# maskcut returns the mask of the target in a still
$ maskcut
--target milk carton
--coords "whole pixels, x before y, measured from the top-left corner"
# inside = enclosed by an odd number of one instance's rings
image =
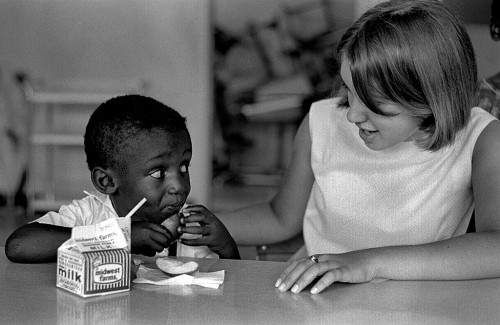
[[[116,293],[130,290],[130,264],[131,258],[130,251],[130,218],[119,218],[115,219],[109,219],[95,225],[83,226],[73,228],[71,238],[60,246],[58,250],[56,286],[84,297]]]

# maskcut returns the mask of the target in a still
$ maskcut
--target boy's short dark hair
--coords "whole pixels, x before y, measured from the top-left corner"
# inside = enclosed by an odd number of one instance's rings
[[[177,111],[158,101],[152,98],[140,95],[126,95],[113,98],[101,104],[92,114],[86,127],[84,138],[84,147],[87,159],[88,166],[91,171],[97,166],[105,168],[115,168],[119,166],[120,155],[122,150],[127,147],[129,140],[135,139],[142,133],[160,129],[170,133],[175,133],[180,131],[184,131],[189,135],[186,124],[186,118],[181,116]]]
[[[467,125],[477,86],[477,68],[472,43],[463,25],[449,9],[437,0],[393,0],[381,3],[366,12],[344,35],[339,43],[338,52],[340,60],[346,59],[349,64],[355,89],[359,97],[368,108],[377,113],[381,113],[377,107],[377,100],[388,100],[404,106],[410,114],[419,120],[419,127],[428,136],[422,141],[418,141],[421,147],[428,150],[435,151],[453,142],[457,132]]]

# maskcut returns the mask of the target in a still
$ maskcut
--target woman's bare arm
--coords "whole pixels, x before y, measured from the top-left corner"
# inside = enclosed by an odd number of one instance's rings
[[[232,211],[217,214],[234,238],[238,245],[257,245],[270,244],[288,239],[299,233],[302,229],[303,217],[314,179],[310,164],[311,142],[309,131],[309,119],[307,115],[298,130],[295,139],[291,162],[285,174],[277,194],[271,201],[245,207]]]

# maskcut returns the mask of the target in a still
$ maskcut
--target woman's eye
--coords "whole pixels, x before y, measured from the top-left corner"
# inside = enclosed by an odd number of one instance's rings
[[[348,108],[350,107],[349,102],[349,92],[347,86],[342,82],[338,95],[340,98],[338,105],[343,108]]]
[[[189,171],[189,165],[187,164],[183,164],[182,166],[181,164],[180,171],[182,173],[188,173]]]
[[[344,108],[348,108],[350,107],[348,97],[346,96],[342,96],[339,101],[338,106]]]
[[[163,170],[157,170],[150,174],[150,176],[156,179],[160,179],[164,178],[165,174],[165,171]]]

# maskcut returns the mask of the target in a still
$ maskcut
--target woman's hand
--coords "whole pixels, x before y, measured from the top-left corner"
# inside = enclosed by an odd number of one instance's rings
[[[275,285],[280,291],[286,291],[290,289],[293,293],[299,293],[306,287],[320,277],[310,291],[313,294],[319,293],[335,282],[359,283],[371,281],[376,277],[375,267],[370,266],[369,260],[368,251],[356,251],[342,254],[318,254],[292,262],[282,273],[279,277]]]

